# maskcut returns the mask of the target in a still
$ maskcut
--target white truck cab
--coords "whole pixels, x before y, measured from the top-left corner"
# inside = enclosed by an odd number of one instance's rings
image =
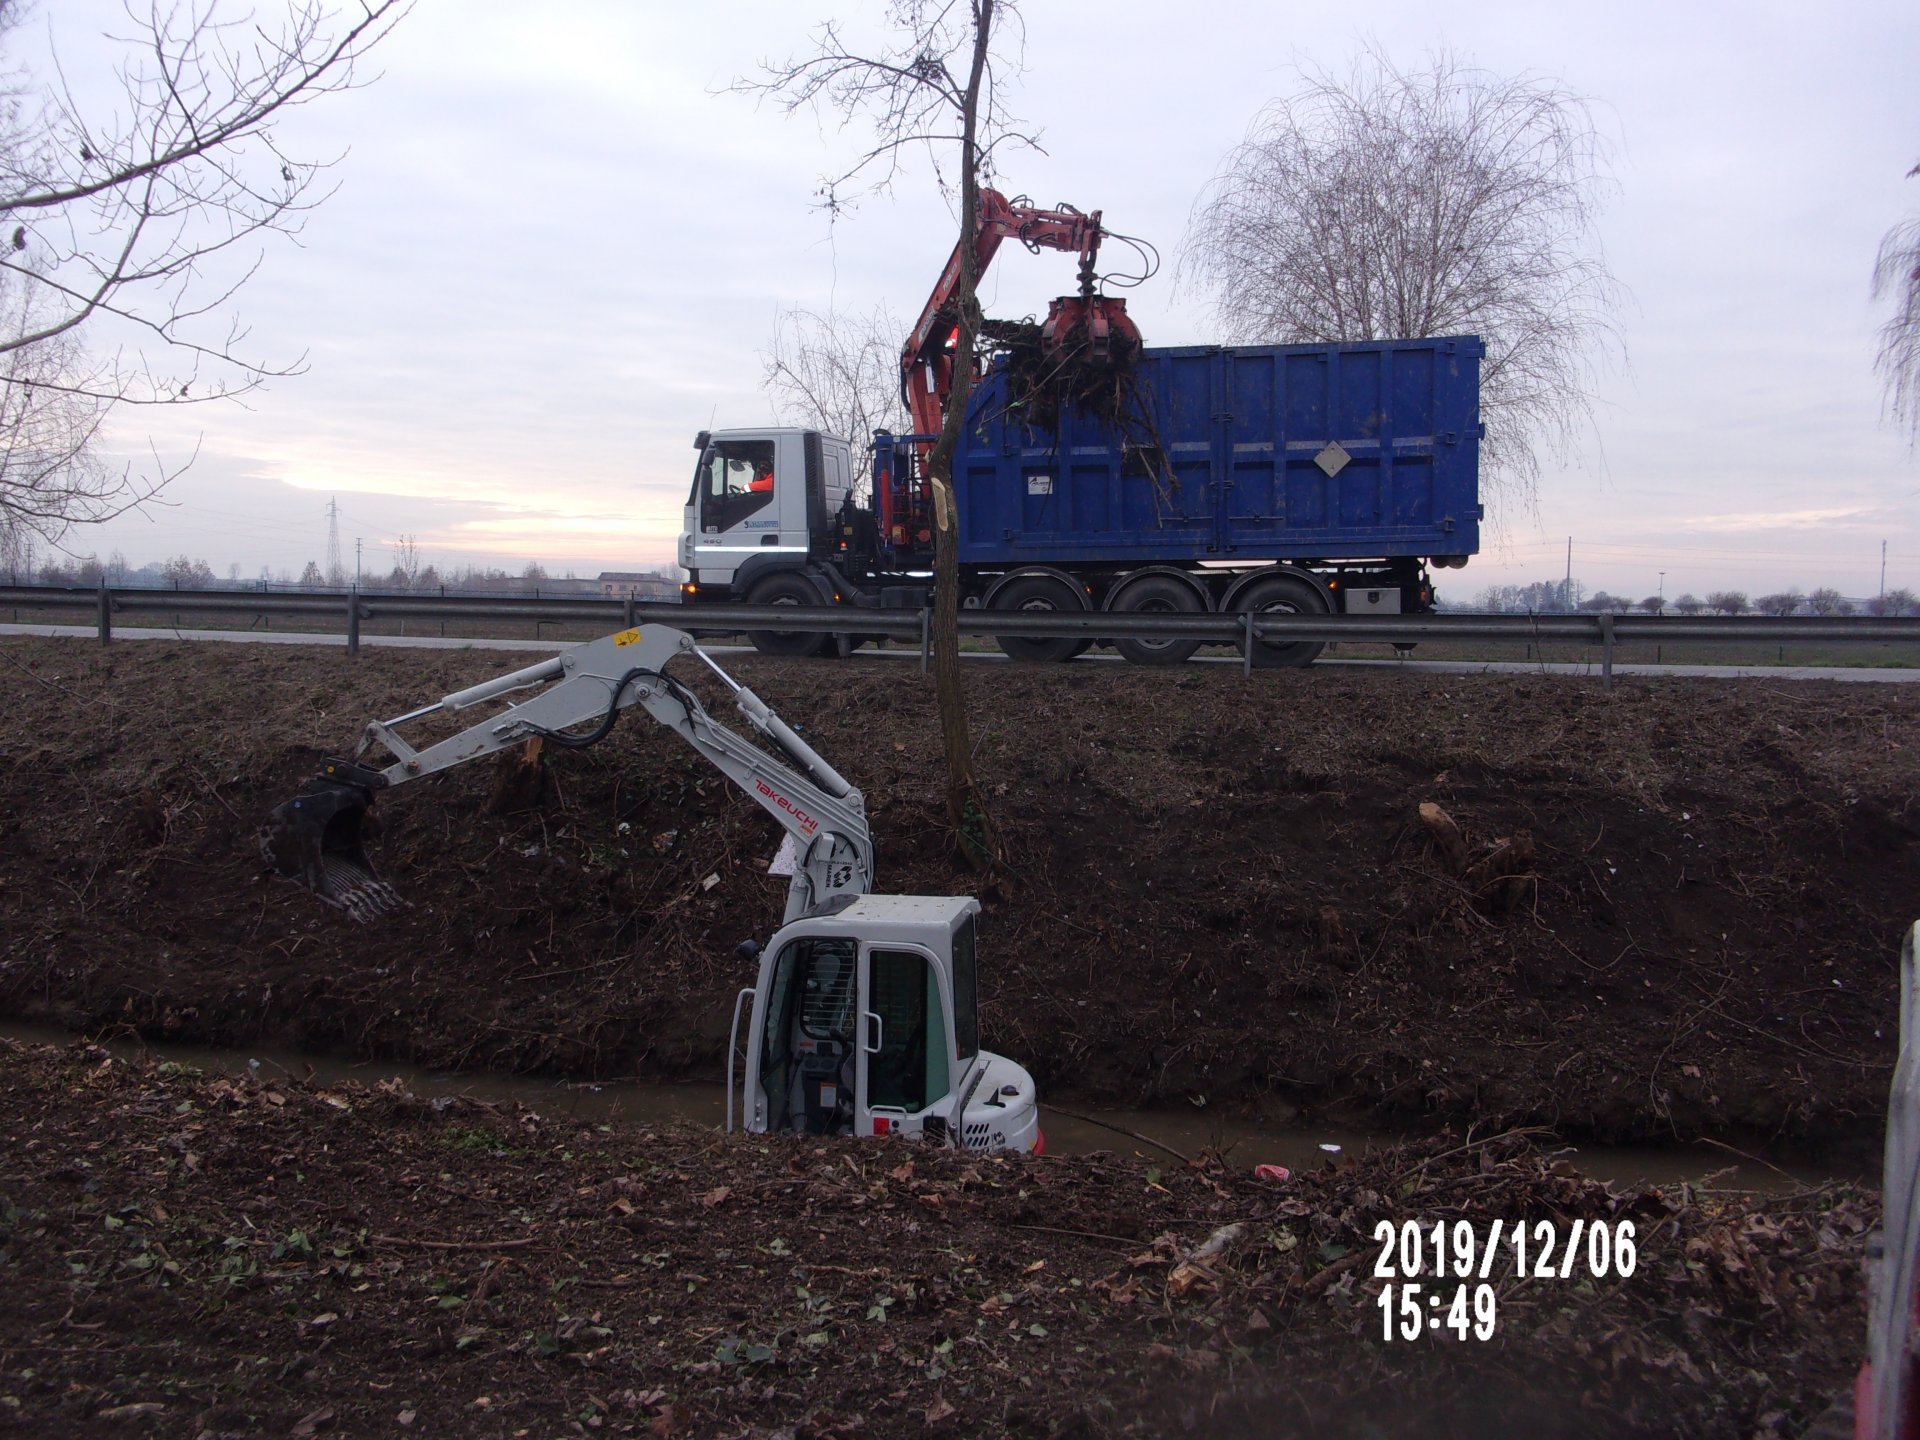
[[[813,430],[782,427],[701,432],[696,441],[700,454],[685,512],[678,562],[704,592],[731,592],[734,599],[747,600],[758,581],[776,573],[798,571],[831,537],[832,523],[852,487],[853,471],[848,442]]]
[[[759,982],[736,999],[728,1072],[728,1123],[732,1126],[734,1059],[740,1048],[739,1013],[749,996],[753,1001],[746,1044],[740,1120],[747,1130],[919,1138],[969,1149],[1032,1151],[1041,1143],[1034,1081],[1022,1065],[978,1048],[975,925],[979,902],[969,897],[866,895],[836,899],[780,930],[760,957]]]

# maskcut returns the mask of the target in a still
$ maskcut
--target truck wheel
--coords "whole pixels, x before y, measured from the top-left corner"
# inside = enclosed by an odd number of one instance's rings
[[[795,572],[768,577],[754,585],[748,596],[749,603],[761,605],[816,606],[822,603],[819,593],[805,577]],[[751,631],[747,636],[756,650],[768,655],[797,656],[822,653],[822,636],[801,632]],[[831,648],[833,637],[827,636],[826,643]]]
[[[1234,598],[1233,608],[1236,613],[1253,612],[1261,614],[1316,616],[1330,613],[1325,598],[1317,587],[1303,577],[1290,575],[1273,575],[1254,582]],[[1258,642],[1254,661],[1256,665],[1292,668],[1309,666],[1325,647],[1323,642],[1263,642]]]
[[[1046,575],[1015,576],[994,597],[994,608],[1007,610],[1078,613],[1085,608],[1060,580]],[[1012,660],[1029,663],[1052,663],[1070,659],[1084,651],[1090,643],[1069,638],[1048,638],[1003,635],[995,637],[1000,649]]]
[[[1109,608],[1116,613],[1150,613],[1155,614],[1200,613],[1206,608],[1191,586],[1171,575],[1149,574],[1126,584]],[[1200,646],[1200,641],[1117,638],[1111,642],[1118,653],[1130,663],[1142,665],[1171,665],[1186,662]]]

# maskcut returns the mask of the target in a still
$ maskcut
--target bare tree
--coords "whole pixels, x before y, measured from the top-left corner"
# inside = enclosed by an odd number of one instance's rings
[[[1684,616],[1693,616],[1699,614],[1703,609],[1707,608],[1704,602],[1690,593],[1682,593],[1672,604],[1674,609]]]
[[[1487,345],[1482,368],[1483,468],[1493,490],[1531,505],[1543,455],[1564,455],[1589,423],[1596,380],[1621,345],[1612,317],[1621,292],[1600,250],[1595,222],[1609,190],[1606,147],[1581,96],[1535,78],[1501,78],[1442,51],[1418,69],[1402,70],[1377,48],[1361,52],[1345,77],[1302,70],[1295,92],[1270,102],[1200,195],[1183,245],[1182,276],[1210,293],[1221,338],[1248,343],[1353,341],[1475,332]]]
[[[901,398],[900,349],[906,329],[883,302],[864,315],[821,314],[798,307],[784,312],[777,322],[771,350],[764,355],[763,387],[771,392],[777,412],[784,421],[809,426],[853,441],[856,490],[864,490],[871,473],[871,449],[863,443],[876,429],[896,427],[905,416]]]
[[[422,561],[416,537],[410,534],[402,534],[392,547],[395,557],[394,576],[397,580],[397,588],[411,590],[415,588],[420,574]]]
[[[1850,614],[1852,609],[1850,603],[1844,599],[1838,590],[1830,587],[1820,587],[1809,592],[1805,599],[1806,603],[1816,616],[1826,616]]]
[[[1784,591],[1761,596],[1754,603],[1755,611],[1762,614],[1781,617],[1792,615],[1804,602],[1806,597],[1794,586]]]
[[[1657,594],[1642,599],[1639,603],[1639,607],[1644,613],[1657,616],[1663,613],[1667,603],[1662,595]]]
[[[975,249],[979,217],[978,191],[999,146],[1033,139],[1015,128],[998,95],[996,70],[1017,68],[1013,54],[995,48],[1006,26],[1019,24],[1014,0],[890,0],[888,15],[893,37],[877,54],[860,54],[848,45],[835,21],[821,26],[812,56],[764,66],[762,78],[737,83],[743,93],[777,98],[789,112],[811,106],[871,121],[876,141],[821,187],[821,204],[838,215],[856,184],[883,190],[893,182],[908,151],[924,146],[933,152],[936,171],[943,151],[957,155],[960,271],[953,302],[958,333],[955,355],[973,356],[981,322]],[[956,520],[952,464],[973,382],[971,365],[956,363],[943,429],[924,465],[935,516],[935,577],[932,634],[937,706],[946,761],[948,818],[964,855],[975,865],[992,865],[1001,853],[986,800],[973,775],[971,742],[958,658]]]
[[[1737,615],[1745,613],[1748,608],[1748,597],[1744,592],[1732,591],[1719,591],[1709,593],[1705,599],[1705,608],[1727,615]]]
[[[1920,447],[1920,214],[1896,224],[1883,239],[1873,273],[1872,292],[1875,299],[1890,299],[1895,309],[1880,330],[1876,364],[1893,418],[1908,429],[1910,442]],[[1908,178],[1920,177],[1920,165],[1908,172]]]
[[[115,106],[81,102],[60,68],[45,84],[20,82],[0,99],[0,474],[0,531],[27,529],[56,544],[70,525],[106,519],[149,499],[184,467],[110,468],[97,453],[102,423],[120,405],[181,405],[237,395],[303,367],[251,354],[229,303],[260,266],[267,236],[297,234],[307,213],[326,198],[330,160],[299,159],[278,147],[274,127],[291,109],[356,85],[355,65],[402,17],[412,0],[351,0],[343,17],[322,0],[292,0],[277,27],[222,9],[222,0],[153,1],[143,12],[130,2]],[[16,39],[23,0],[0,0],[0,46]],[[104,332],[113,339],[102,349],[87,343]]]
[[[1867,602],[1866,608],[1869,615],[1878,617],[1889,616],[1897,617],[1911,614],[1920,608],[1920,601],[1910,589],[1898,588],[1875,597]]]

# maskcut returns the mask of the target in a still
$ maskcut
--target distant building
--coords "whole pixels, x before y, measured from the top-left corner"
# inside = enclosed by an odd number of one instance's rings
[[[678,585],[673,579],[653,572],[601,572],[595,584],[601,594],[611,598],[625,598],[629,596],[642,601],[670,602],[678,598]]]

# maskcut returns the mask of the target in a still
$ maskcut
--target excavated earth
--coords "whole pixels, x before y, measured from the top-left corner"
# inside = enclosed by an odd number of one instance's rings
[[[840,663],[736,656],[726,662],[867,794],[882,891],[981,895],[984,1039],[1031,1067],[1047,1095],[1136,1107],[1165,1103],[1365,1121],[1413,1133],[1458,1123],[1546,1125],[1571,1138],[1660,1143],[1706,1135],[1799,1158],[1857,1160],[1877,1143],[1893,1057],[1898,944],[1920,909],[1920,692],[1898,685],[1673,680],[1602,689],[1577,679],[1076,665],[966,667],[975,756],[1008,857],[1000,874],[972,874],[947,838],[932,684],[909,659]],[[779,828],[676,737],[635,711],[596,749],[551,755],[536,797],[517,761],[474,763],[383,796],[369,852],[411,907],[377,925],[357,925],[285,881],[262,879],[255,838],[263,817],[363,727],[526,661],[497,653],[322,649],[7,640],[0,658],[0,1017],[218,1045],[264,1044],[437,1066],[574,1077],[719,1077],[733,994],[753,979],[734,947],[778,926],[787,882],[767,873]],[[1440,806],[1464,833],[1467,869],[1449,863],[1418,816],[1423,801]],[[1530,839],[1531,861],[1489,887],[1475,865]],[[716,680],[681,661],[717,716],[737,718]]]

